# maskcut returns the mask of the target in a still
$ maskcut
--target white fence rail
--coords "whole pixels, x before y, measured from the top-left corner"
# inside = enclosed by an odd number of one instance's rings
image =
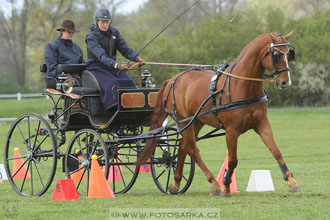
[[[0,118],[0,122],[13,122],[18,118]],[[49,120],[49,118],[47,117],[43,117],[45,120]],[[36,120],[36,118],[31,118],[31,120]],[[22,120],[27,120],[25,119],[24,119]]]
[[[41,94],[42,93],[26,94],[16,93],[18,94],[4,94],[0,95],[0,99],[18,99],[16,100],[21,101],[21,99],[26,98],[37,98],[46,97],[46,99],[49,99],[49,97]]]

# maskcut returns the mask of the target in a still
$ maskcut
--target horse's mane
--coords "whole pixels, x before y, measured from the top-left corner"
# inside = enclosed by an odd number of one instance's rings
[[[241,52],[237,59],[234,62],[235,64],[239,62],[245,54],[249,48],[253,45],[258,41],[266,37],[270,37],[270,33],[265,33],[261,35],[256,38],[252,41],[246,46],[245,47]]]

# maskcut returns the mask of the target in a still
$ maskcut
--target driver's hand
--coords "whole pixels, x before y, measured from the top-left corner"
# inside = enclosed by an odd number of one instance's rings
[[[116,68],[120,70],[125,70],[125,71],[129,69],[130,65],[131,64],[124,64],[118,63]]]
[[[140,55],[137,59],[137,61],[139,64],[139,66],[141,66],[145,65],[145,61],[143,60],[141,56]]]

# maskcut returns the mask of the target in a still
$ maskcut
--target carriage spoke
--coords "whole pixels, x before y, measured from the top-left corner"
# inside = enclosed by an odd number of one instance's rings
[[[25,172],[23,180],[20,191],[23,191],[23,189],[25,182],[28,171],[30,167],[31,161],[29,161],[28,166]]]
[[[99,141],[98,139],[97,141],[93,147],[92,151],[89,156],[90,157],[94,154],[97,148]],[[99,156],[98,157],[99,159]]]
[[[41,141],[38,145],[38,146],[33,149],[32,152],[33,154],[38,148],[39,150],[39,148],[43,143],[49,136],[48,132],[47,134]]]
[[[43,188],[45,187],[45,186],[42,179],[38,168],[34,160],[33,163],[36,169],[38,176],[39,179]]]
[[[165,169],[156,177],[157,181],[161,175],[162,177],[162,175],[166,170]]]
[[[30,166],[30,170],[31,180],[31,194],[34,195],[33,182],[33,168],[32,170],[33,166],[33,161],[30,161],[29,166]],[[30,164],[31,162],[32,164],[31,166]]]
[[[78,172],[79,171],[85,168],[83,167],[81,167],[77,169],[70,172],[70,176],[71,175]]]
[[[134,174],[134,171],[126,164],[122,164],[133,174]],[[120,157],[116,158],[118,160],[123,163],[125,163],[119,158]],[[118,162],[118,161],[117,160],[117,162]]]
[[[121,178],[123,181],[124,186],[126,189],[127,186],[124,178],[123,175],[122,171],[119,165],[117,165],[120,173]]]
[[[81,143],[80,137],[81,136],[77,137],[76,141],[77,139],[76,143],[78,144],[80,151],[81,152],[83,157],[87,159],[87,155],[85,154],[81,145]]]
[[[34,140],[34,144],[31,146],[35,146],[38,138],[38,134],[40,134],[38,132],[40,128],[41,122],[39,121],[36,134]]]
[[[115,178],[116,173],[115,175],[115,173],[114,166],[112,166],[112,175],[113,173],[112,178],[113,178],[112,181],[113,179],[112,183],[113,187],[112,188],[115,193],[116,190],[115,181],[116,183]]]
[[[79,163],[80,159],[74,156],[72,155],[74,154],[69,154],[68,156],[78,161]]]
[[[24,161],[25,162],[21,164],[21,165],[17,170],[12,176],[12,180],[22,168],[24,165],[25,167],[25,165],[28,160],[28,159]]]
[[[9,141],[15,145],[20,149],[26,153],[27,155],[27,151],[24,149],[13,140],[11,138]]]
[[[29,145],[29,150],[31,150],[31,137],[30,132],[31,134],[30,129],[31,131],[30,124],[30,117],[27,118],[28,124],[27,128],[28,132],[28,145],[29,143],[28,147]]]
[[[88,168],[87,173],[87,197],[88,195],[89,190],[89,186],[90,182],[89,183],[90,175],[90,171]]]
[[[34,158],[33,159],[34,161],[39,164],[46,170],[50,173],[51,173],[51,170],[50,170],[42,163]]]
[[[23,155],[25,156],[15,157],[13,157],[7,158],[7,161],[12,160],[20,159],[27,158],[27,155]]]
[[[78,190],[80,186],[80,182],[81,183],[84,176],[86,172],[86,169],[84,169],[83,174],[82,174],[76,187],[77,191]],[[89,173],[87,169],[88,175],[89,176]],[[89,177],[87,178],[89,179]],[[88,184],[87,183],[87,185],[88,185]]]
[[[20,133],[22,138],[23,138],[24,143],[26,146],[29,151],[29,148],[26,142],[26,140],[23,133],[22,132],[22,131],[19,125],[17,125],[17,127]]]
[[[168,192],[169,180],[170,182],[169,178],[170,180],[171,169],[169,169],[167,178],[166,187],[166,192]]]

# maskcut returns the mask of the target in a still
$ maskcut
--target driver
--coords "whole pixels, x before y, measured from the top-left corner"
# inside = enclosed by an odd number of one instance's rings
[[[87,62],[87,70],[94,74],[101,88],[101,101],[106,111],[117,105],[117,88],[136,88],[135,84],[125,71],[129,69],[129,64],[118,63],[116,60],[117,49],[125,58],[135,62],[139,62],[140,66],[145,64],[144,60],[132,49],[127,44],[117,29],[111,26],[112,17],[109,10],[105,8],[100,8],[95,11],[94,15],[95,23],[90,26],[90,33],[86,36],[87,52],[88,57]]]

